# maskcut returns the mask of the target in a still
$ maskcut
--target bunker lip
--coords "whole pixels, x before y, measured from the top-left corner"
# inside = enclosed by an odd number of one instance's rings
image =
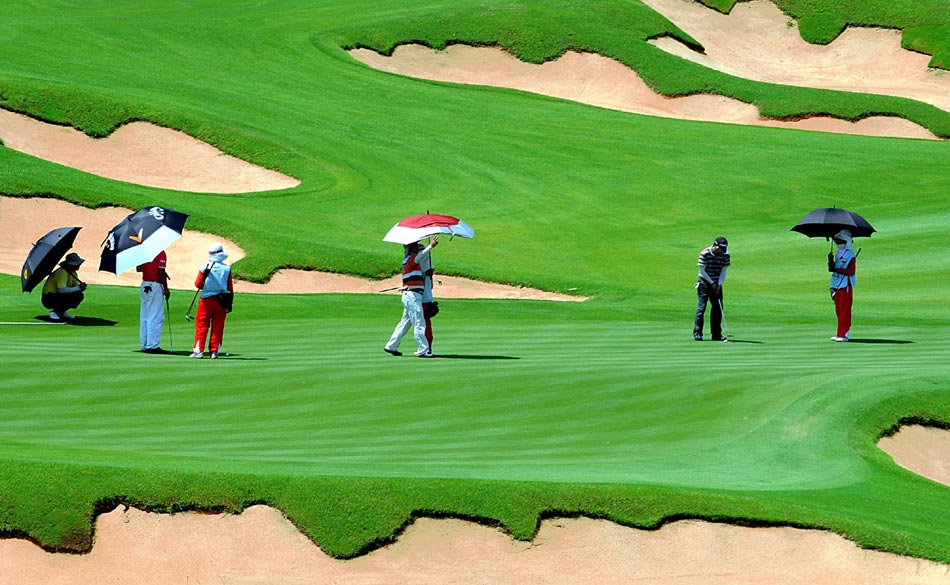
[[[649,41],[664,51],[732,75],[768,83],[898,96],[913,99],[950,111],[950,74],[928,68],[929,57],[900,48],[900,32],[888,29],[848,28],[829,46],[812,45],[801,39],[796,25],[771,2],[760,0],[737,4],[728,16],[696,3],[679,0],[650,0],[646,2],[704,45],[702,54],[670,37],[662,36]],[[656,93],[631,69],[617,61],[591,53],[569,51],[556,60],[538,65],[522,62],[498,47],[476,47],[453,43],[440,52],[416,43],[397,46],[389,58],[364,47],[348,51],[354,58],[374,68],[410,77],[458,83],[512,88],[616,110],[672,118],[878,136],[938,139],[932,132],[913,122],[894,116],[870,116],[854,122],[825,115],[780,120],[761,117],[756,106],[720,95],[704,94],[670,98]]]
[[[138,286],[142,277],[134,271],[128,271],[119,276],[96,270],[102,239],[109,230],[132,211],[116,207],[90,209],[56,199],[0,197],[0,273],[19,275],[23,262],[36,239],[52,229],[68,225],[82,226],[73,248],[82,258],[93,259],[84,266],[80,273],[86,283]],[[237,292],[297,294],[302,293],[376,293],[381,290],[399,286],[401,278],[398,274],[386,280],[373,280],[326,272],[297,270],[278,270],[268,283],[260,284],[237,280],[234,285]],[[198,270],[205,261],[209,244],[216,241],[222,243],[229,254],[229,263],[244,258],[245,252],[235,243],[223,238],[186,229],[182,238],[173,243],[167,250],[170,288],[193,291],[193,283]],[[435,296],[439,298],[465,298],[582,301],[588,297],[553,293],[525,287],[510,286],[436,274]]]
[[[243,193],[285,189],[299,186],[299,180],[225,154],[216,148],[182,132],[139,121],[121,126],[106,138],[92,138],[74,128],[46,123],[21,114],[0,109],[0,137],[5,147],[46,160],[111,179],[147,186],[199,193]]]
[[[901,425],[897,432],[892,435],[881,438],[877,446],[888,453],[898,465],[912,472],[942,484],[950,486],[950,433],[947,429],[919,424]]]
[[[106,582],[139,582],[147,575],[147,583],[219,583],[279,582],[287,584],[374,583],[409,584],[489,582],[499,584],[538,584],[556,582],[591,584],[647,581],[657,583],[722,584],[744,582],[825,585],[849,582],[934,583],[946,578],[947,565],[875,551],[863,550],[833,533],[795,528],[753,528],[691,520],[671,522],[657,530],[640,530],[589,518],[550,518],[542,521],[537,535],[530,542],[514,540],[500,529],[457,519],[416,518],[389,544],[348,560],[332,559],[275,509],[257,504],[238,514],[157,514],[120,506],[96,518],[95,541],[87,555],[50,554],[23,539],[0,540],[0,573],[12,583],[66,583],[90,585]]]

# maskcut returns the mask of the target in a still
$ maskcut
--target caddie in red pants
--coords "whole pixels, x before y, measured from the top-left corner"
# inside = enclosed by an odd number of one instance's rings
[[[214,243],[209,248],[208,263],[199,271],[194,285],[202,291],[196,314],[196,323],[195,344],[190,358],[203,358],[206,340],[210,329],[209,351],[211,359],[216,359],[223,339],[226,316],[231,310],[233,299],[233,283],[230,266],[223,262],[228,257],[220,243]]]
[[[856,281],[856,255],[853,250],[852,237],[849,230],[843,229],[836,234],[833,239],[837,247],[837,253],[829,253],[828,262],[828,269],[832,274],[830,282],[830,289],[835,308],[837,320],[837,326],[836,335],[830,339],[837,342],[846,342],[850,340],[850,332],[852,321],[853,289]]]

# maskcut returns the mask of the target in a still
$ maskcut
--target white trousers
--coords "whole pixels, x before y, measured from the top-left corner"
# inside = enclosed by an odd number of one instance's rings
[[[422,306],[422,296],[419,292],[406,291],[402,292],[403,316],[395,328],[389,342],[385,345],[386,349],[396,351],[402,339],[411,326],[417,346],[416,355],[428,354],[430,350],[425,334],[426,329]]]
[[[165,317],[163,308],[164,298],[164,291],[162,286],[159,282],[143,281],[140,287],[140,335],[141,349],[151,349],[159,347]]]

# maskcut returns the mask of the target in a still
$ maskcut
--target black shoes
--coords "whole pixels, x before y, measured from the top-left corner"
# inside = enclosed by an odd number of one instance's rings
[[[171,353],[167,350],[157,347],[155,348],[149,348],[141,350],[143,353],[152,354],[161,354],[163,355]]]
[[[384,351],[394,356],[398,357],[403,355],[402,353],[396,350],[392,350],[384,347]]]

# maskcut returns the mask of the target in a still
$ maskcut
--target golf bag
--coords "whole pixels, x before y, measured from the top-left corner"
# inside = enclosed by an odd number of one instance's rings
[[[232,312],[233,308],[233,294],[230,292],[224,291],[226,292],[221,292],[216,295],[219,303],[224,309],[226,313]]]
[[[434,302],[423,303],[423,314],[426,319],[430,319],[438,314],[440,310],[439,307],[439,303],[436,301],[432,301]]]

